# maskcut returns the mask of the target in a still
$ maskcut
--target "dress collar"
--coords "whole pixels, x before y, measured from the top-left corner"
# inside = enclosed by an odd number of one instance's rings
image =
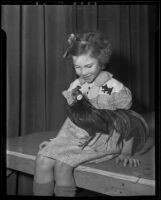
[[[104,83],[111,79],[113,76],[114,75],[106,71],[101,71],[94,81],[93,83],[97,86],[99,86],[99,87],[104,85]],[[86,83],[82,78],[79,78],[80,85],[82,85]]]

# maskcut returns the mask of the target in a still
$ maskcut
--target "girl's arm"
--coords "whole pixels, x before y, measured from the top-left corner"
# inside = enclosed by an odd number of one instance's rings
[[[74,102],[74,98],[72,94],[74,89],[80,86],[80,84],[79,79],[77,79],[71,83],[69,88],[68,89],[63,91],[62,94],[66,99],[68,104],[70,105]]]
[[[112,94],[114,102],[113,100],[113,103],[115,108],[118,109],[125,109],[127,110],[131,108],[132,104],[132,97],[131,92],[127,87],[123,86],[123,88],[119,91]]]
[[[132,157],[132,151],[134,139],[132,136],[132,138],[126,141],[127,140],[123,140],[123,147],[121,153],[116,159],[116,163],[118,164],[119,162],[123,162],[124,167],[129,164],[131,168],[132,167],[134,167],[132,166],[136,167],[140,165],[140,161],[139,160]]]

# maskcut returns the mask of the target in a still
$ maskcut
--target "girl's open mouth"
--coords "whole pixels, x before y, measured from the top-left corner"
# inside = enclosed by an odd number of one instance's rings
[[[87,80],[91,79],[91,75],[87,76],[83,76],[84,81],[85,80]]]

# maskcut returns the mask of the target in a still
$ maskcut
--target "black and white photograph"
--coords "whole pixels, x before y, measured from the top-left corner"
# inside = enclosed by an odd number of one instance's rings
[[[6,196],[49,197],[101,197],[106,198],[128,196],[138,196],[154,197],[159,193],[156,177],[156,166],[159,158],[158,153],[159,137],[157,114],[160,110],[159,101],[160,96],[158,91],[158,100],[156,101],[157,80],[160,66],[158,53],[160,28],[159,23],[159,3],[154,1],[150,3],[146,2],[139,3],[135,2],[127,3],[90,1],[65,3],[48,3],[36,1],[36,3],[10,4],[1,4],[1,51],[3,51],[3,66],[4,72],[3,76],[6,82],[6,123],[6,133],[1,134],[2,148],[6,158],[5,172]]]

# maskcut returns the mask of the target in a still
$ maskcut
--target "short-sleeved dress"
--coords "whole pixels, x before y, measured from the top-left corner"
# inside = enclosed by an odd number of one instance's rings
[[[110,159],[120,154],[122,147],[122,143],[117,144],[121,136],[115,129],[111,135],[97,133],[96,135],[84,149],[82,149],[82,145],[89,139],[89,133],[77,126],[68,118],[67,118],[58,133],[56,137],[52,139],[45,147],[39,150],[38,154],[54,159],[61,161],[71,166],[75,167],[85,162],[99,162]],[[97,77],[93,83],[88,83],[80,78],[71,83],[69,89],[62,92],[63,95],[66,99],[69,104],[73,103],[72,90],[78,86],[80,86],[81,91],[88,99],[91,104],[98,109],[105,109],[114,110],[120,109],[129,110],[132,104],[132,98],[130,90],[117,80],[113,78],[112,74],[106,71],[102,71]],[[133,126],[132,132],[135,130],[135,135],[137,134],[141,136],[142,140],[139,139],[137,142],[140,142],[140,146],[144,143],[148,134],[148,127],[145,121],[142,116],[138,114],[131,110],[131,114],[136,119],[138,119],[134,121],[139,121],[139,127]]]

